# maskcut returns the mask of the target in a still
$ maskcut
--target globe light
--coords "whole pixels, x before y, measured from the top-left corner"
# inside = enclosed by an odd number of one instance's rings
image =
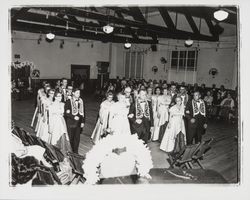
[[[108,34],[112,33],[114,29],[114,27],[113,27],[108,24],[107,25],[103,27],[103,31]]]
[[[189,39],[185,41],[185,46],[190,47],[193,45],[193,40]]]
[[[219,11],[215,11],[214,14],[214,18],[219,21],[223,21],[223,20],[227,19],[227,18],[229,14],[229,13],[223,10],[217,10]]]
[[[55,38],[55,34],[54,34],[50,32],[51,33],[46,34],[46,39],[51,40],[51,41]]]
[[[127,50],[128,49],[131,47],[131,43],[127,42],[124,44],[124,46]]]

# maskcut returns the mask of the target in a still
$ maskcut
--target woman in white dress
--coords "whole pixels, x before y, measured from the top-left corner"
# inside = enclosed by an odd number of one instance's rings
[[[184,122],[183,118],[184,114],[184,107],[182,104],[182,98],[178,96],[175,100],[176,104],[170,108],[170,115],[169,122],[168,124],[161,143],[160,145],[160,149],[166,152],[170,152],[174,151],[176,141],[177,137],[178,134],[181,133],[183,134],[183,137],[182,137],[184,141],[180,141],[185,144],[186,144],[185,137],[186,139],[186,134]]]
[[[65,120],[63,114],[64,116],[64,103],[60,101],[62,101],[62,93],[58,91],[55,94],[54,98],[55,98],[54,102],[49,106],[49,132],[51,135],[50,145],[51,144],[57,146],[65,155],[69,150],[71,153],[72,149],[71,148],[68,134]]]
[[[121,92],[117,95],[118,101],[116,102],[111,106],[109,118],[109,125],[110,131],[114,133],[115,134],[131,134],[129,121],[128,118],[129,109],[127,107],[125,95],[124,96]]]
[[[165,132],[169,118],[169,106],[171,103],[171,97],[168,93],[168,92],[167,88],[163,88],[163,95],[159,96],[158,101],[158,114],[159,121],[158,126],[160,127],[159,134],[159,141],[161,142],[163,136]]]
[[[152,141],[157,141],[159,138],[159,134],[160,128],[159,124],[158,111],[158,102],[161,92],[161,91],[160,87],[156,87],[155,89],[155,93],[152,97],[152,104],[153,110],[154,122],[154,126],[152,136]]]
[[[91,138],[93,142],[94,143],[95,143],[100,140],[106,128],[107,130],[108,126],[108,121],[111,107],[114,103],[113,98],[113,94],[112,92],[108,92],[106,95],[106,100],[101,103],[99,112],[99,116],[94,130],[92,134]]]
[[[35,128],[35,132],[39,131],[38,130],[38,126],[39,127],[42,120],[42,99],[47,97],[47,94],[48,92],[51,88],[49,84],[45,84],[44,88],[43,88],[39,90],[38,91],[37,102],[37,122]],[[36,111],[35,111],[34,115],[36,115],[35,113],[36,113]]]
[[[42,111],[41,109],[42,117],[40,121],[39,125],[37,129],[37,137],[40,137],[43,141],[48,142],[50,142],[50,136],[48,128],[49,126],[49,110],[48,110],[50,105],[52,104],[54,96],[55,91],[54,89],[50,89],[48,92],[48,97],[42,97],[41,99],[41,103]]]

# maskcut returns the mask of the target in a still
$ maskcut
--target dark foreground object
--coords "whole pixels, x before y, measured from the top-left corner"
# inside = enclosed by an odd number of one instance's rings
[[[163,184],[184,183],[191,183],[218,184],[223,184],[227,183],[227,182],[222,175],[217,172],[213,170],[195,169],[189,169],[185,170],[179,169],[173,169],[171,170],[163,168],[155,168],[150,171],[151,179],[138,178],[136,175],[126,176],[113,178],[103,179],[100,182],[100,184]]]

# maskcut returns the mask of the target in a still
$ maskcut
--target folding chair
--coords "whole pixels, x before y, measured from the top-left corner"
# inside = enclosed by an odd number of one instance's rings
[[[213,140],[213,138],[211,138],[207,140],[202,142],[201,144],[194,155],[192,156],[193,162],[193,163],[197,163],[200,167],[200,168],[204,169],[204,168],[201,163],[200,160],[202,160],[206,152],[210,150],[211,148],[211,144]]]
[[[193,167],[192,162],[192,158],[193,156],[196,152],[200,145],[200,143],[197,143],[197,144],[186,146],[186,148],[182,150],[179,154],[175,155],[176,156],[169,155],[170,161],[170,168],[174,168],[174,166],[181,167],[181,168],[186,167],[188,169],[192,169]]]
[[[12,131],[13,135],[14,134],[22,140],[22,142],[25,146],[29,146],[30,145],[28,140],[27,139],[27,134],[23,129],[16,126],[15,126],[13,130]]]
[[[86,157],[72,152],[68,152],[67,154],[69,158],[71,166],[73,170],[73,174],[75,174],[73,179],[72,179],[71,183],[76,183],[76,184],[80,182],[84,183],[85,181],[85,179],[83,177],[84,172],[82,167],[83,163],[83,161],[85,158]]]
[[[53,185],[55,184],[62,185],[62,184],[59,178],[53,169],[40,164],[38,164],[37,169],[37,174],[35,179],[34,180],[33,185]]]

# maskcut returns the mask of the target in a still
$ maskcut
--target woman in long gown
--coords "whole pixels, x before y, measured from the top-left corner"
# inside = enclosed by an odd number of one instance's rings
[[[60,101],[62,101],[62,93],[58,91],[59,92],[56,92],[54,97],[55,99],[53,103],[49,106],[49,132],[51,135],[50,144],[57,146],[65,155],[69,150],[71,153],[72,149],[70,143],[68,134],[65,120],[63,116],[64,114],[64,103]]]
[[[106,100],[101,103],[99,112],[99,116],[94,130],[92,134],[91,138],[93,142],[94,143],[95,143],[100,140],[106,128],[107,130],[108,126],[108,120],[111,107],[114,103],[113,98],[113,94],[112,92],[108,92],[106,95]]]
[[[168,93],[168,92],[167,88],[163,88],[163,95],[159,96],[158,101],[158,115],[159,121],[158,126],[160,127],[159,134],[159,141],[161,142],[163,136],[165,132],[169,118],[169,106],[171,103],[171,97]]]
[[[158,102],[161,92],[161,91],[160,87],[156,87],[155,89],[155,93],[152,97],[152,104],[153,110],[154,122],[154,126],[152,136],[152,141],[157,141],[159,138],[159,134],[160,128],[159,124],[158,111]]]
[[[40,121],[39,125],[37,129],[37,137],[40,137],[43,141],[48,142],[50,142],[50,136],[48,128],[49,128],[49,110],[48,110],[50,105],[52,104],[54,96],[55,91],[54,89],[50,89],[48,92],[48,97],[42,97],[41,100],[42,113],[42,117]]]
[[[180,137],[184,140],[183,141],[178,141],[183,143],[181,144],[186,144],[185,137],[186,139],[186,134],[184,122],[183,118],[184,114],[184,106],[182,105],[182,101],[181,97],[177,96],[175,100],[176,104],[170,108],[169,112],[170,112],[169,122],[168,124],[161,143],[160,145],[160,149],[166,152],[173,152],[175,147],[175,145],[178,134],[183,134],[183,137]]]
[[[42,110],[42,99],[47,97],[47,94],[48,92],[51,88],[49,84],[45,84],[44,89],[40,89],[38,92],[37,101],[37,110],[38,108],[37,114],[38,112],[37,117],[37,122],[35,128],[35,132],[39,131],[38,130],[38,126],[39,127],[42,120],[43,115]]]
[[[118,102],[116,102],[111,106],[109,118],[109,127],[112,133],[113,132],[115,134],[131,134],[129,121],[128,118],[129,109],[127,107],[125,95],[124,95],[121,93],[117,94]]]

